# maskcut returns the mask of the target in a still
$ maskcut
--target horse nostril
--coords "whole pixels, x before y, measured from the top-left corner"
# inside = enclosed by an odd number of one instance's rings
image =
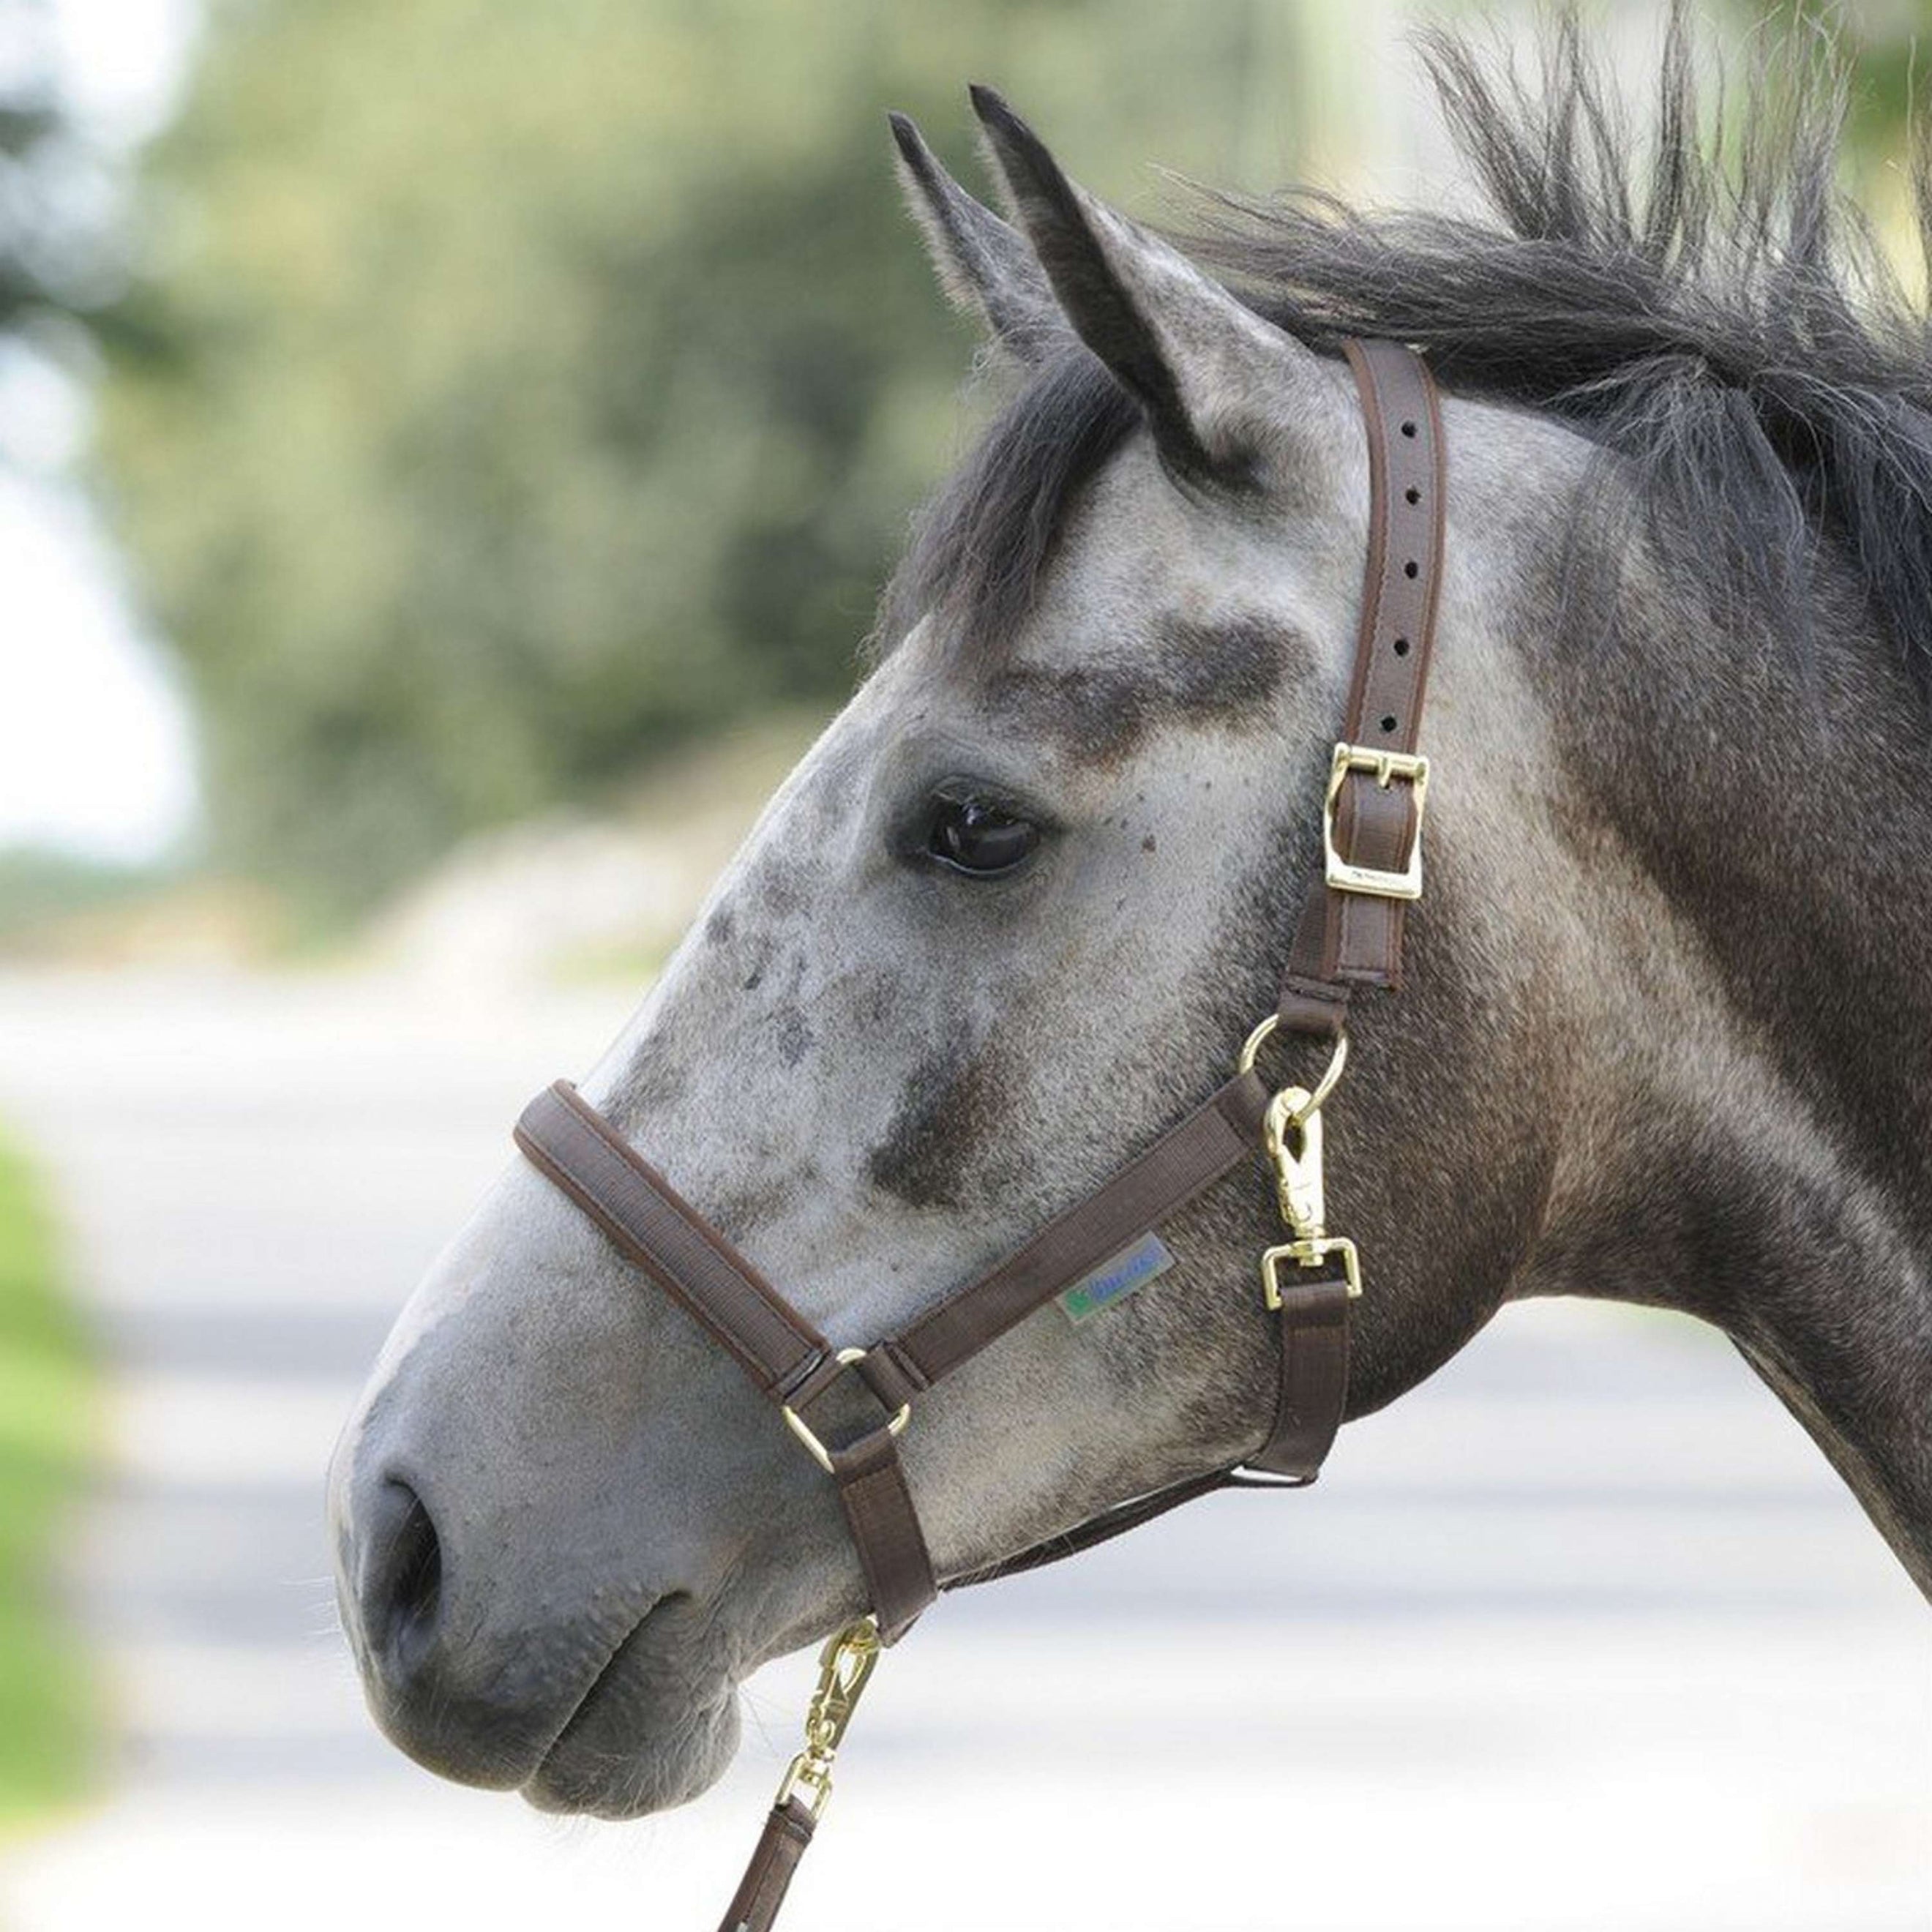
[[[369,1528],[368,1556],[362,1594],[365,1633],[372,1648],[406,1671],[420,1660],[434,1638],[440,1606],[442,1573],[441,1544],[428,1508],[408,1483],[390,1478],[380,1486]]]

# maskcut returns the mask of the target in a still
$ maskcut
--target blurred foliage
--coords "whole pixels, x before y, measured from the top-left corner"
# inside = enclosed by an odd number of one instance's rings
[[[1790,0],[1788,14],[1774,11],[1771,20],[1782,27],[1787,18],[1847,66],[1851,76],[1848,135],[1858,162],[1888,167],[1897,165],[1913,118],[1915,93],[1922,97],[1925,82],[1918,43],[1932,27],[1932,0]],[[1762,16],[1735,0],[1750,25]]]
[[[110,500],[153,615],[182,654],[200,707],[217,854],[345,911],[368,901],[472,829],[602,788],[656,747],[751,707],[842,689],[909,508],[956,445],[954,395],[971,352],[964,328],[949,326],[897,196],[883,110],[905,107],[967,168],[965,80],[1005,81],[1090,180],[1144,200],[1149,155],[1226,178],[1252,158],[1285,164],[1298,62],[1279,6],[1200,14],[1151,0],[961,0],[945,8],[756,1],[251,0],[214,11],[191,98],[146,169],[146,255],[112,328],[101,442]]]
[[[1926,119],[1928,54],[1919,44],[1932,31],[1932,0],[1789,0],[1789,10],[1772,16],[1780,26],[1790,20],[1846,70],[1849,90],[1846,171],[1848,188],[1874,219],[1908,283],[1924,290],[1929,264],[1921,258],[1912,191],[1916,148],[1924,146],[1932,159],[1932,127]],[[1759,22],[1739,0],[1733,0],[1750,26]]]
[[[1303,170],[1346,178],[1358,159],[1392,152],[1393,91],[1364,86],[1343,0],[1238,0],[1200,9],[1157,0],[213,0],[197,75],[179,122],[147,158],[133,286],[105,322],[103,482],[151,614],[181,653],[199,709],[216,859],[274,880],[327,914],[358,910],[473,830],[602,792],[657,748],[749,709],[841,691],[910,506],[956,446],[953,395],[970,352],[963,326],[948,326],[896,197],[882,110],[904,106],[969,175],[966,79],[1004,85],[1089,182],[1132,206],[1150,201],[1150,158],[1222,183],[1266,187]],[[1909,28],[1921,6],[1850,7],[1850,45],[1864,55],[1858,138],[1876,154],[1904,110]]]
[[[78,1320],[60,1292],[51,1221],[37,1184],[15,1150],[0,1142],[0,1828],[80,1795],[93,1764],[95,1712],[88,1672],[57,1603],[52,1570],[58,1532],[74,1504],[92,1452],[92,1368]]]

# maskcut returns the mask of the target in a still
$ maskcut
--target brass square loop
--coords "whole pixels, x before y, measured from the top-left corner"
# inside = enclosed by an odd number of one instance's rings
[[[1265,1307],[1278,1312],[1283,1305],[1280,1271],[1284,1261],[1292,1261],[1303,1269],[1315,1269],[1331,1257],[1340,1260],[1349,1298],[1358,1298],[1364,1292],[1359,1258],[1355,1243],[1348,1237],[1322,1237],[1295,1240],[1268,1249],[1262,1255],[1260,1264]]]

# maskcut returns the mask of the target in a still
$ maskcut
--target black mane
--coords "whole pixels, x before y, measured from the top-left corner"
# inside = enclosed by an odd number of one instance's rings
[[[1661,71],[1658,129],[1639,187],[1622,109],[1567,15],[1551,40],[1540,93],[1450,34],[1426,34],[1420,46],[1456,142],[1486,205],[1484,216],[1366,211],[1310,190],[1264,202],[1203,193],[1193,232],[1174,238],[1259,313],[1318,350],[1350,334],[1387,335],[1421,347],[1448,389],[1548,412],[1629,461],[1660,530],[1676,534],[1735,587],[1799,630],[1808,566],[1821,541],[1847,560],[1921,686],[1932,686],[1932,328],[1900,289],[1866,221],[1835,183],[1846,88],[1828,49],[1754,74],[1736,137],[1702,109],[1683,5],[1675,5]],[[980,647],[996,647],[1025,614],[1071,499],[1134,426],[1134,409],[1094,358],[1072,345],[1034,376],[919,520],[881,626],[887,639],[916,611],[941,609]],[[1919,242],[1932,261],[1932,195],[1922,166],[1916,181]]]

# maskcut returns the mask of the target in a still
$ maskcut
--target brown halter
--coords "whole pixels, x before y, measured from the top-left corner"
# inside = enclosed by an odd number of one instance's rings
[[[1263,1146],[1274,1162],[1282,1210],[1293,1236],[1262,1257],[1264,1299],[1280,1316],[1280,1394],[1266,1442],[1245,1462],[1120,1504],[1063,1537],[947,1584],[982,1581],[1072,1554],[1214,1487],[1238,1483],[1299,1486],[1314,1480],[1342,1419],[1348,1388],[1348,1304],[1361,1290],[1354,1244],[1322,1225],[1321,1108],[1346,1059],[1345,1018],[1354,985],[1399,986],[1404,908],[1421,890],[1420,823],[1429,770],[1414,750],[1432,647],[1443,539],[1444,458],[1437,394],[1420,357],[1394,343],[1351,340],[1343,345],[1361,398],[1370,458],[1371,508],[1364,601],[1344,739],[1335,746],[1324,806],[1324,872],[1310,886],[1276,1011],[1250,1035],[1233,1078],[1098,1189],[1053,1219],[1012,1254],[896,1334],[866,1348],[836,1348],[568,1084],[560,1081],[530,1103],[514,1130],[524,1154],[598,1223],[620,1251],[692,1314],[734,1357],[835,1484],[865,1576],[873,1616],[832,1640],[807,1729],[808,1746],[788,1774],[722,1932],[767,1932],[828,1793],[830,1760],[878,1648],[903,1635],[939,1589],[898,1451],[897,1440],[926,1391],[1060,1292],[1110,1261]],[[1277,1028],[1334,1042],[1330,1069],[1312,1091],[1292,1086],[1271,1096],[1253,1065],[1261,1042]],[[829,1441],[811,1420],[816,1406],[849,1370],[866,1386],[880,1412],[870,1427]]]

